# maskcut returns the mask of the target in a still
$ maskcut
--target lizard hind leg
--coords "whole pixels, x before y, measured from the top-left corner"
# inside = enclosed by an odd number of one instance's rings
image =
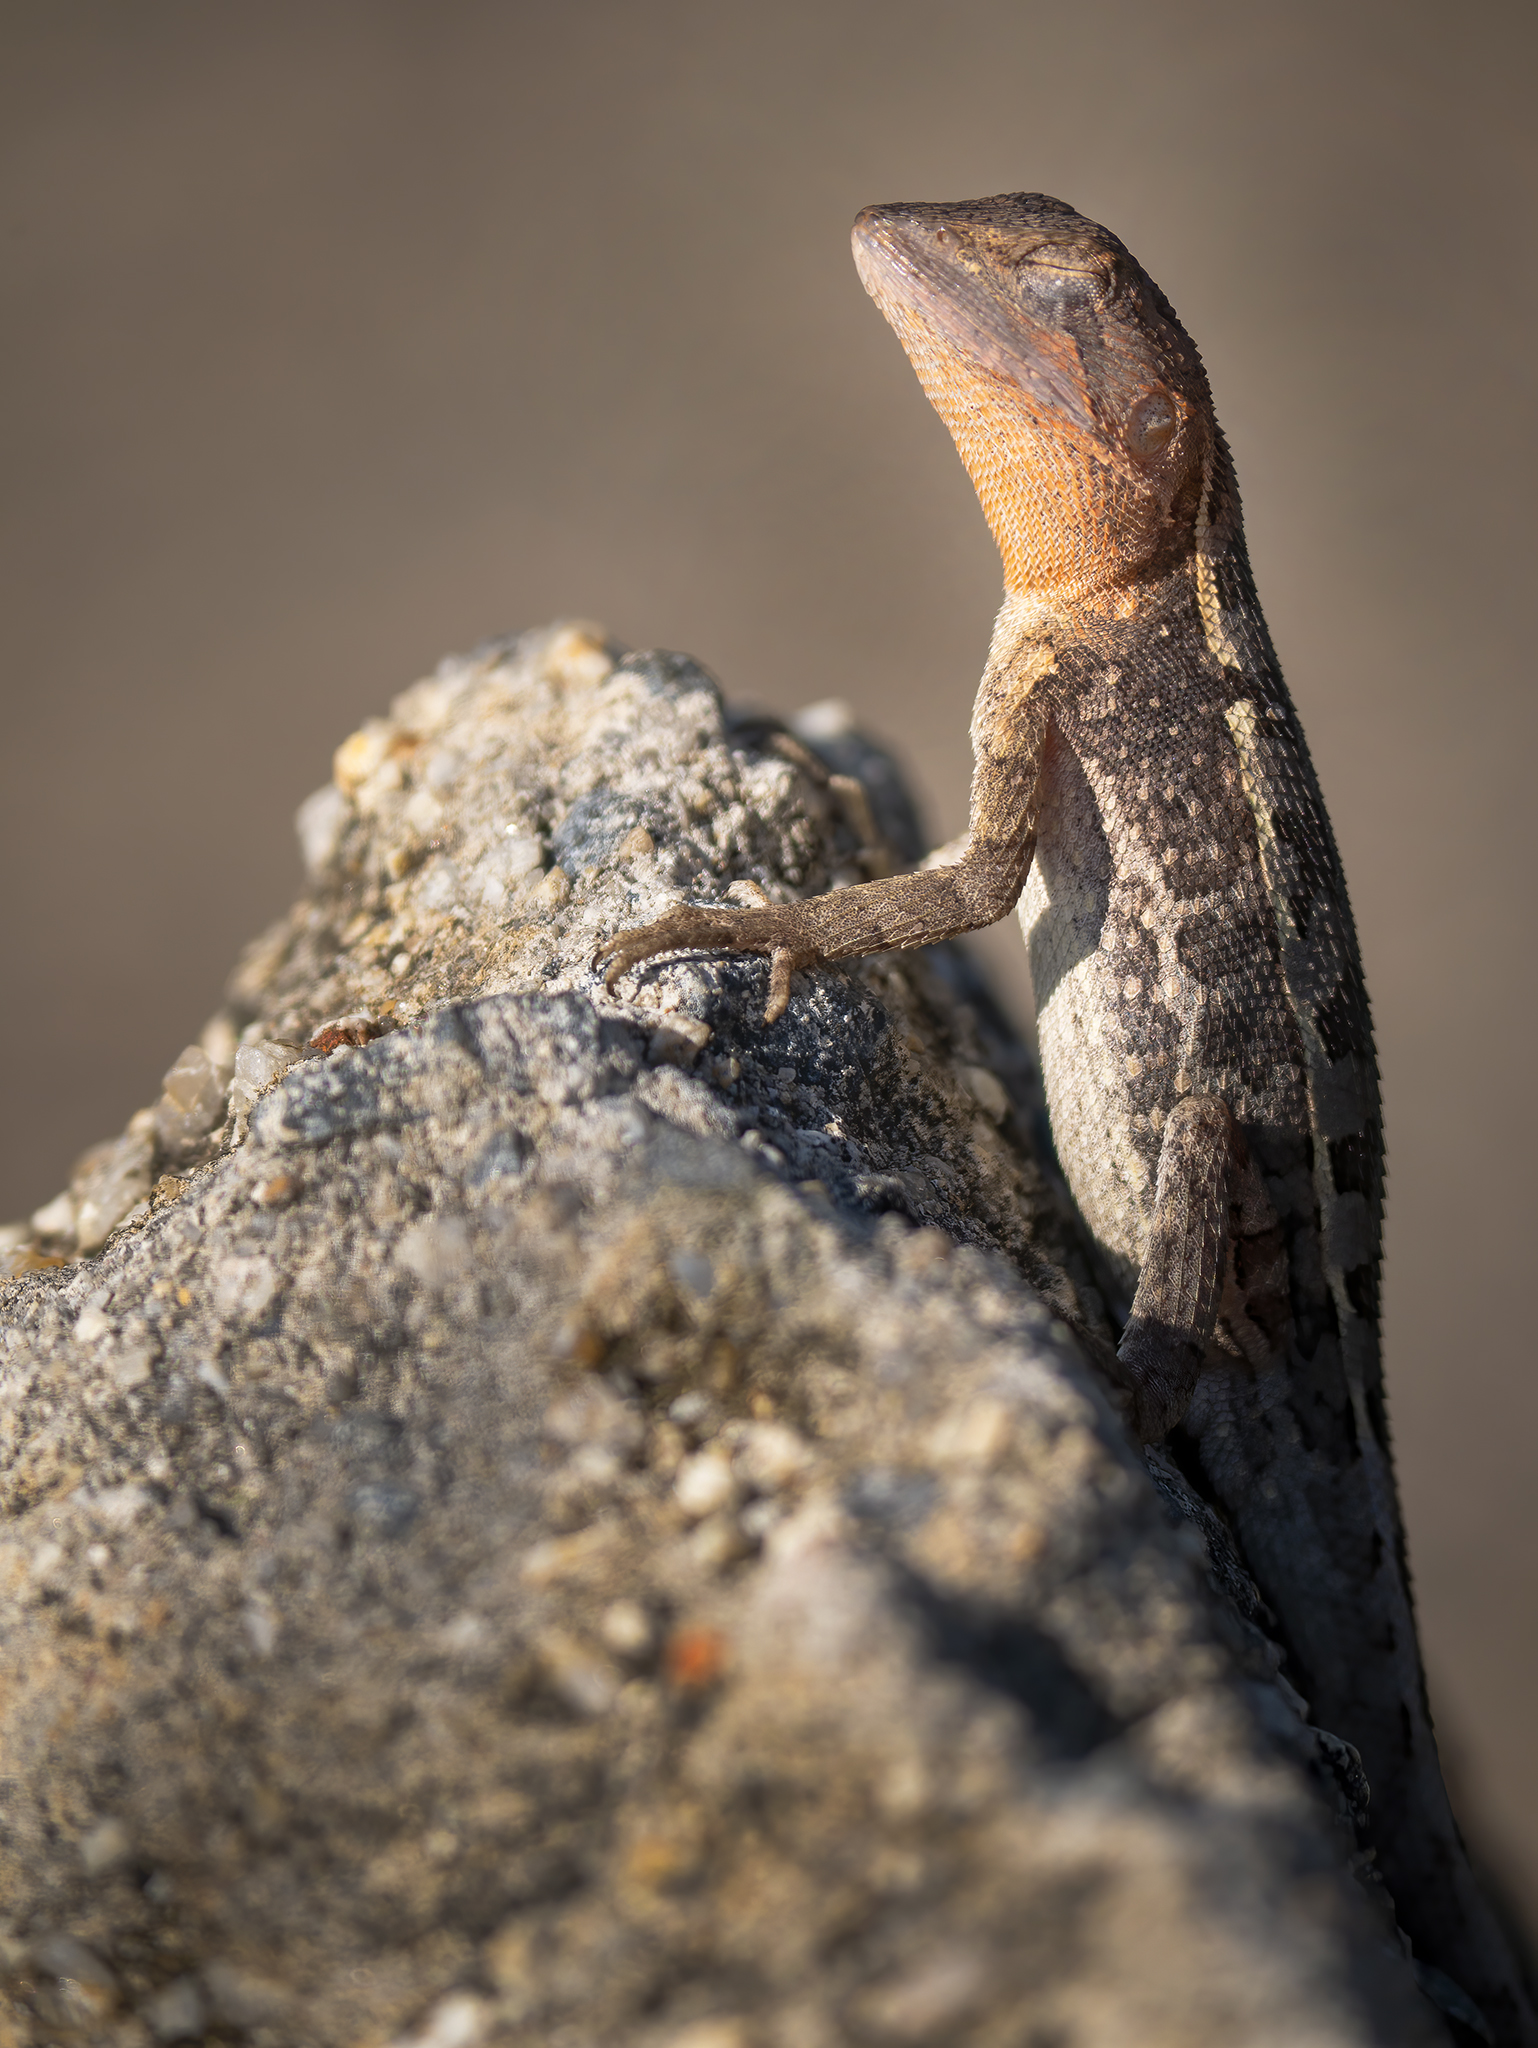
[[[1132,1306],[1117,1353],[1133,1397],[1135,1428],[1143,1443],[1160,1441],[1185,1415],[1215,1329],[1229,1252],[1231,1204],[1248,1158],[1243,1139],[1228,1104],[1213,1094],[1183,1098],[1169,1114],[1161,1142],[1152,1225]]]

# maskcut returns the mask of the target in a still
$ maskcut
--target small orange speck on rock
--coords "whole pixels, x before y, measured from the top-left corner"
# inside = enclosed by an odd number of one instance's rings
[[[586,1319],[577,1319],[567,1325],[559,1341],[558,1350],[570,1361],[583,1369],[592,1370],[602,1364],[609,1348],[608,1341],[602,1332]]]
[[[327,1054],[343,1046],[361,1046],[383,1034],[383,1027],[374,1017],[358,1014],[337,1019],[321,1026],[308,1041],[308,1049],[319,1054]]]
[[[668,1680],[681,1691],[702,1691],[718,1682],[724,1672],[726,1660],[726,1641],[718,1631],[702,1627],[684,1627],[674,1632],[668,1640],[664,1655],[664,1667]]]

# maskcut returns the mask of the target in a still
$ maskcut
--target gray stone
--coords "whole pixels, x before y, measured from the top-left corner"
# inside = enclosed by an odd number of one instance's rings
[[[0,1753],[0,2041],[519,2044],[580,2048],[840,2048],[840,2044],[1414,2044],[1444,2039],[1373,1889],[1354,1876],[1350,1804],[1257,1631],[1213,1583],[1197,1528],[1171,1522],[1097,1374],[1108,1332],[1035,1149],[1034,1074],[962,956],[945,950],[796,978],[787,1015],[764,1029],[762,961],[657,962],[606,994],[589,966],[597,940],[683,893],[819,890],[866,859],[845,800],[724,710],[713,682],[684,656],[623,656],[590,628],[495,643],[420,684],[338,750],[334,794],[305,808],[313,891],[247,952],[204,1048],[244,1041],[241,1112],[92,1257],[19,1271],[0,1294]],[[834,740],[890,841],[912,824],[891,768],[826,713],[802,729]],[[155,1120],[116,1161],[121,1205],[154,1167]],[[537,887],[507,881],[510,838],[552,850]],[[469,883],[484,870],[507,892],[494,910]]]
[[[235,1124],[236,1141],[243,1137],[246,1123],[256,1102],[272,1083],[295,1062],[298,1046],[274,1041],[258,1035],[239,1046],[234,1058],[234,1073],[229,1095],[229,1109]]]
[[[156,2038],[166,2042],[195,2040],[204,2033],[206,2018],[206,2004],[200,1987],[194,1978],[182,1977],[172,1981],[145,2001],[143,2015]]]
[[[207,1137],[224,1119],[230,1075],[220,1072],[201,1044],[187,1047],[164,1077],[162,1098],[156,1109],[155,1134],[160,1150],[169,1164],[197,1157]]]
[[[75,1242],[80,1253],[98,1251],[112,1231],[149,1195],[154,1148],[151,1136],[144,1130],[131,1130],[123,1136],[91,1149],[78,1162],[71,1180],[70,1194],[75,1214]]]

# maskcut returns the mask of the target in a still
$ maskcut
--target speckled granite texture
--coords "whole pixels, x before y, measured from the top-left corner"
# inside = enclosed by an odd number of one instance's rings
[[[661,962],[604,996],[588,964],[598,938],[686,893],[818,891],[918,850],[891,766],[823,707],[792,735],[726,714],[711,680],[681,656],[623,656],[590,629],[564,627],[453,660],[338,749],[336,782],[300,812],[311,893],[243,959],[225,1010],[168,1070],[165,1095],[83,1163],[70,1189],[0,1238],[0,1631],[0,2042],[717,2048],[977,2043],[977,2048],[1321,2048],[1440,2041],[1379,1902],[1353,1875],[1349,1803],[1249,1625],[1213,1584],[1196,1528],[1170,1523],[1093,1367],[1106,1333],[1033,1143],[1032,1071],[962,959],[950,952],[798,978],[787,1016],[763,1030],[763,962]]]

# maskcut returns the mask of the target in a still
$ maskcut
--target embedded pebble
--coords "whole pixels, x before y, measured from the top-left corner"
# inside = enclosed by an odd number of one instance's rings
[[[109,1363],[108,1370],[114,1386],[121,1392],[127,1392],[139,1387],[152,1378],[155,1352],[147,1343],[123,1348]]]
[[[232,1075],[239,1040],[233,1024],[227,1014],[220,1012],[210,1019],[201,1033],[199,1042],[216,1068],[226,1075]]]
[[[141,2008],[141,2013],[157,2040],[169,2043],[197,2039],[203,2035],[207,2019],[206,2005],[201,1987],[195,1977],[185,1976],[174,1980],[153,1995]]]
[[[689,1539],[689,1554],[694,1563],[707,1572],[719,1571],[751,1554],[754,1547],[754,1539],[738,1518],[728,1513],[711,1514],[696,1526]]]
[[[45,1239],[69,1239],[74,1237],[76,1222],[76,1204],[67,1190],[33,1213],[30,1225],[38,1237]]]
[[[148,1488],[133,1482],[107,1487],[91,1496],[87,1504],[90,1512],[110,1528],[120,1531],[130,1529],[155,1503],[155,1498]]]
[[[223,1314],[236,1321],[251,1323],[261,1320],[278,1290],[278,1274],[270,1258],[258,1254],[227,1257],[219,1267],[214,1280],[213,1295],[215,1306]]]
[[[405,803],[402,814],[405,822],[412,831],[425,839],[440,829],[446,816],[443,804],[431,789],[423,787],[417,789]]]
[[[693,1519],[700,1519],[735,1504],[739,1494],[738,1482],[728,1456],[720,1450],[707,1449],[685,1459],[674,1480],[674,1496],[684,1513]]]
[[[426,1218],[406,1228],[398,1242],[396,1255],[402,1265],[415,1274],[425,1288],[440,1290],[453,1285],[467,1271],[470,1258],[470,1238],[465,1224],[457,1219]]]
[[[244,1608],[241,1619],[254,1653],[261,1658],[271,1657],[276,1644],[278,1631],[276,1618],[269,1607],[262,1603],[252,1602]]]
[[[692,1066],[700,1053],[711,1042],[712,1028],[703,1021],[678,1012],[667,1015],[650,1034],[648,1046],[648,1062],[654,1065]]]
[[[777,1493],[804,1475],[815,1461],[811,1447],[791,1428],[774,1422],[758,1421],[746,1425],[739,1439],[734,1462],[736,1474],[754,1491],[764,1494]]]
[[[475,2048],[488,2037],[495,2016],[493,2007],[485,2000],[471,1993],[458,1992],[440,2001],[428,2016],[420,2030],[397,2038],[390,2048]]]
[[[519,832],[515,826],[509,826],[500,851],[499,865],[504,881],[516,881],[541,865],[543,858],[542,841],[536,836]]]
[[[149,1197],[154,1145],[149,1135],[132,1132],[86,1152],[75,1168],[70,1190],[75,1210],[75,1240],[82,1254],[99,1249],[113,1229]]]
[[[120,1866],[131,1856],[133,1847],[131,1836],[121,1820],[110,1816],[102,1819],[83,1836],[80,1843],[80,1858],[88,1877],[97,1878]]]
[[[539,1643],[539,1657],[550,1683],[566,1702],[583,1715],[595,1716],[607,1713],[614,1703],[620,1684],[619,1674],[605,1657],[561,1631],[550,1631]]]
[[[93,1344],[101,1338],[112,1333],[116,1327],[113,1320],[106,1311],[103,1298],[93,1297],[85,1304],[75,1322],[74,1333],[76,1340],[83,1344]]]
[[[620,1656],[631,1659],[644,1657],[655,1644],[655,1629],[651,1618],[638,1602],[627,1598],[610,1603],[601,1617],[600,1632],[606,1646]]]
[[[229,1098],[231,1112],[238,1120],[246,1118],[258,1097],[296,1061],[299,1052],[293,1045],[258,1039],[240,1046],[235,1055],[234,1072]]]
[[[559,908],[567,902],[571,894],[571,884],[564,870],[559,866],[553,866],[543,877],[533,894],[532,903],[537,910],[549,912]]]
[[[204,1047],[200,1044],[187,1047],[163,1078],[161,1099],[155,1112],[155,1132],[162,1152],[174,1162],[196,1148],[225,1117],[228,1075],[220,1072]]]
[[[337,851],[351,815],[346,793],[335,785],[328,785],[316,791],[302,802],[295,816],[295,827],[306,869],[312,879],[318,879],[329,866]]]
[[[602,629],[592,625],[575,624],[553,630],[547,640],[540,659],[543,672],[552,682],[567,690],[592,689],[607,678],[613,670],[614,660]]]
[[[339,745],[333,757],[333,777],[338,791],[345,796],[354,795],[387,759],[394,736],[390,725],[382,719],[371,719]]]

